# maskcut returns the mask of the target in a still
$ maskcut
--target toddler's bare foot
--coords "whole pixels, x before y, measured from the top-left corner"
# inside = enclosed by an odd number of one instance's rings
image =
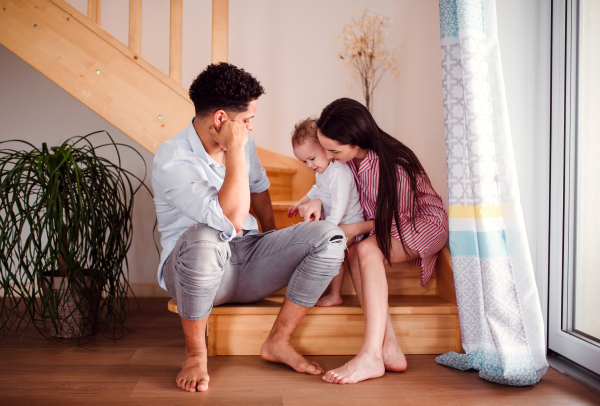
[[[320,307],[335,306],[343,304],[343,299],[341,295],[329,294],[327,295],[322,297],[317,301],[315,305]]]
[[[383,360],[386,371],[400,372],[406,370],[407,366],[407,361],[405,356],[397,340],[384,340],[383,351]]]
[[[208,387],[209,377],[207,370],[207,354],[201,355],[190,355],[186,357],[183,363],[181,372],[178,375],[176,379],[176,383],[178,387],[187,391],[192,392],[198,391],[202,392],[207,391]]]
[[[345,384],[354,383],[383,376],[385,372],[385,367],[381,355],[368,354],[359,352],[357,356],[341,367],[327,372],[322,379],[327,382],[339,384]]]
[[[260,354],[263,359],[273,362],[283,363],[289,366],[298,372],[314,375],[322,374],[324,371],[317,362],[307,360],[293,348],[289,342],[278,340],[270,336],[269,336],[260,349]]]

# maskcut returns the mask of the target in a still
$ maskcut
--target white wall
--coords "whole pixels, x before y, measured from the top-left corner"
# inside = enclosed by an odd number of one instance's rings
[[[125,135],[0,44],[0,140],[19,139],[28,141],[39,147],[45,141],[49,146],[61,144],[66,138],[77,135],[84,135],[97,130],[106,130],[118,142],[134,146],[143,156],[150,169],[152,164],[153,156]],[[147,192],[142,191],[135,197],[133,220],[133,243],[128,255],[130,267],[130,282],[137,285],[136,294],[153,295],[153,285],[159,258],[154,246],[152,231],[156,215],[153,200]],[[142,162],[131,153],[126,152],[123,156],[124,166],[140,178],[147,174],[147,184],[150,185],[150,170],[146,173]],[[107,152],[106,157],[114,160],[114,155]],[[162,290],[157,286],[156,291],[160,294]],[[105,140],[97,137],[98,141]]]
[[[393,79],[388,75],[381,83],[375,95],[374,116],[381,127],[413,149],[424,165],[438,193],[447,201],[446,175],[439,33],[438,0],[343,0],[288,2],[273,0],[230,0],[230,62],[246,69],[261,81],[267,92],[260,100],[252,136],[260,146],[291,156],[289,135],[294,123],[308,116],[317,116],[326,104],[339,97],[351,97],[362,101],[360,89],[356,83],[349,89],[346,84],[349,77],[337,55],[334,43],[343,26],[365,8],[390,17],[393,22],[389,46],[396,49],[400,76]],[[40,145],[42,141],[57,143],[61,137],[106,129],[120,141],[133,144],[128,138],[7,50],[0,46],[0,123],[0,139],[19,137]],[[537,48],[537,0],[498,0],[498,22],[509,108],[528,235],[535,240],[535,198],[530,189],[534,183],[535,141],[535,76]],[[184,0],[183,86],[188,87],[192,80],[210,61],[210,1]],[[158,259],[154,251],[151,231],[155,215],[151,199],[140,195],[134,216],[134,242],[130,255],[132,283],[153,284]],[[168,0],[144,0],[142,56],[168,74]],[[128,9],[118,0],[103,0],[102,26],[123,42],[127,42]],[[68,0],[81,11],[86,12],[87,0]],[[149,294],[149,285],[139,285],[141,294]],[[153,156],[139,148],[150,165]],[[141,174],[143,168],[135,167],[134,172]]]

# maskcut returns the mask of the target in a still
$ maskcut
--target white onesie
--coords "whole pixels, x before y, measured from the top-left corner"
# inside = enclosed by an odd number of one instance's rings
[[[349,224],[364,221],[363,211],[360,202],[359,196],[352,171],[348,166],[337,161],[333,161],[326,169],[323,173],[316,173],[316,183],[307,194],[310,199],[319,198],[323,205],[323,212],[325,219],[337,225],[342,224]]]

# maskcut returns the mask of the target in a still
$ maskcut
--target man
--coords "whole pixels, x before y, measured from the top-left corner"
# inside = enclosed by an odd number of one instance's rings
[[[213,306],[228,303],[249,303],[265,298],[288,285],[286,297],[273,327],[260,352],[266,360],[284,363],[301,373],[318,374],[324,372],[317,363],[309,361],[296,352],[290,343],[291,336],[304,316],[319,298],[337,272],[344,256],[345,236],[337,226],[325,221],[302,223],[286,229],[258,234],[257,221],[248,213],[251,206],[265,231],[275,229],[268,179],[256,155],[255,143],[248,136],[259,98],[265,92],[259,82],[243,70],[229,64],[209,65],[195,80],[190,89],[190,98],[194,102],[196,114],[189,126],[172,139],[163,143],[154,157],[152,180],[162,248],[161,261],[158,271],[159,284],[177,301],[186,341],[185,360],[176,381],[179,388],[189,391],[204,391],[208,390],[207,352],[205,340],[206,323]]]

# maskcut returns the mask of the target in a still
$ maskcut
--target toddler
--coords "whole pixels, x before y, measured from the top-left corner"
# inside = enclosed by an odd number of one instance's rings
[[[363,211],[360,202],[352,171],[348,166],[337,161],[331,162],[326,156],[325,150],[318,141],[316,119],[307,119],[297,124],[292,134],[292,142],[294,155],[310,169],[316,171],[316,183],[307,195],[290,207],[288,211],[288,217],[292,217],[298,214],[299,207],[315,198],[319,198],[322,203],[322,218],[335,224],[349,224],[364,221]],[[334,306],[343,304],[341,293],[344,275],[343,266],[341,266],[338,275],[334,277],[328,289],[328,293],[317,301],[316,306]],[[348,241],[349,246],[355,241]]]

